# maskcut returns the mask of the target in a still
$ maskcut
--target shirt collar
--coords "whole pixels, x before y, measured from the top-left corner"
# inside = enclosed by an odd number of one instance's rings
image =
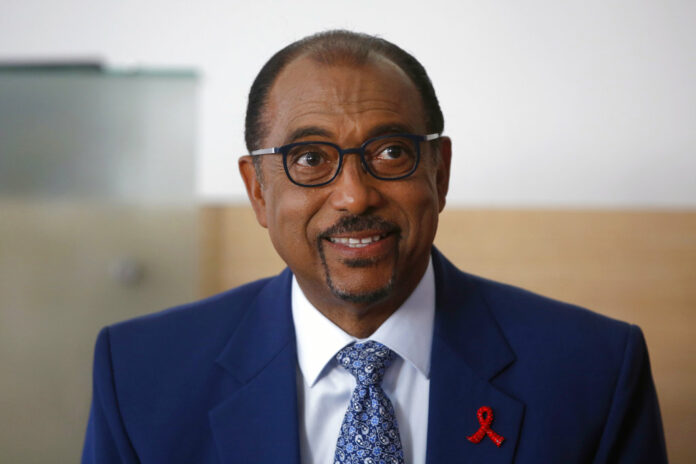
[[[435,279],[431,257],[426,271],[415,289],[408,298],[368,339],[384,344],[418,369],[421,374],[429,379],[430,362],[435,306]],[[355,341],[363,341],[351,336],[333,323],[314,307],[305,296],[293,274],[291,296],[293,320],[296,334],[298,361],[305,383],[312,388],[326,370],[334,361],[335,354],[342,348]]]

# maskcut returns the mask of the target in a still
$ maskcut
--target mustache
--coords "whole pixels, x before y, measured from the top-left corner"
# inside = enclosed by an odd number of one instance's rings
[[[373,230],[380,233],[395,232],[401,231],[397,225],[378,216],[373,216],[349,215],[341,218],[336,223],[319,234],[319,239],[324,239],[330,236],[343,233],[358,232],[365,230]]]

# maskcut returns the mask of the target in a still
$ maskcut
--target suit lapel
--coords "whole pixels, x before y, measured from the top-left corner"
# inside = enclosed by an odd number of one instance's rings
[[[427,449],[427,464],[435,464],[445,462],[480,462],[508,464],[513,462],[516,447],[524,412],[524,405],[495,387],[490,381],[514,361],[514,355],[492,314],[471,279],[452,266],[438,251],[434,249],[433,260],[436,279],[436,312],[432,351]],[[499,448],[487,436],[477,445],[466,439],[480,428],[476,413],[481,406],[487,406],[493,409],[494,419],[491,428],[506,439]]]
[[[296,349],[290,305],[290,291],[291,273],[287,270],[268,283],[260,293],[226,347],[216,361],[234,377],[236,383],[224,400],[209,412],[209,419],[221,461],[226,464],[255,462],[292,464],[299,462],[299,443],[297,410],[296,363]]]

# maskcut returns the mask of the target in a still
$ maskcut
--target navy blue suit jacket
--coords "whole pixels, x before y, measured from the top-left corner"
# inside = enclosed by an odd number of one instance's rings
[[[640,328],[515,288],[462,273],[434,249],[433,258],[436,281],[436,311],[432,353],[427,450],[427,463],[545,464],[550,463],[665,463],[666,457],[660,414],[644,341]],[[296,351],[290,301],[291,273],[286,269],[280,276],[251,283],[203,301],[107,327],[99,334],[95,352],[93,397],[82,463],[108,464],[113,463],[299,463]],[[480,427],[475,413],[484,404],[494,410],[493,430],[506,439],[499,448],[487,437],[477,445],[465,439]]]

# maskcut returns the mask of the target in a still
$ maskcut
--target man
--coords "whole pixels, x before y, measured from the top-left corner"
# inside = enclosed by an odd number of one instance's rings
[[[265,65],[251,88],[245,136],[250,153],[238,163],[259,224],[268,229],[274,247],[290,268],[278,276],[246,285],[203,301],[105,328],[98,338],[95,357],[93,401],[82,462],[201,463],[450,463],[666,463],[660,415],[643,338],[637,327],[458,271],[432,245],[448,188],[452,142],[442,135],[443,119],[435,93],[424,69],[412,56],[385,40],[344,31],[333,31],[309,37],[284,48]]]

